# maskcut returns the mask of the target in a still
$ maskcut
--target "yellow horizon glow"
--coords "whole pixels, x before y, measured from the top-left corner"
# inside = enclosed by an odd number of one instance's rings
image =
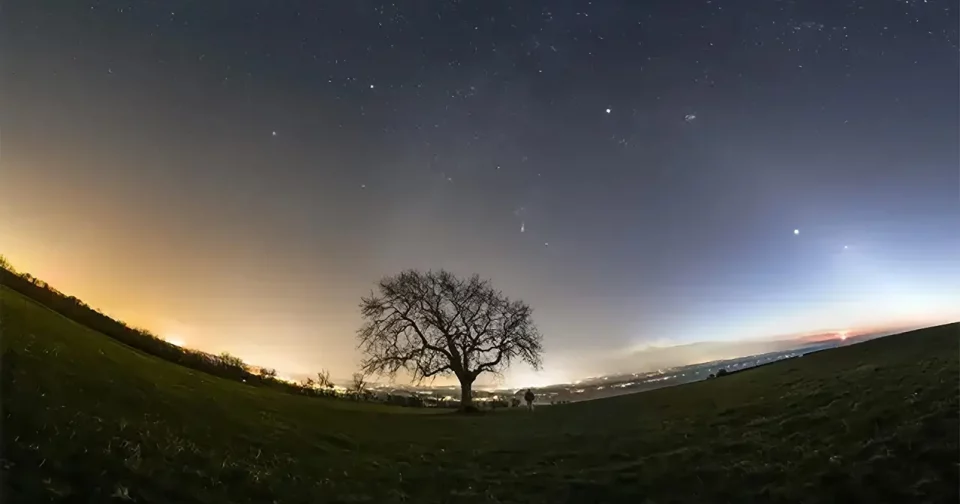
[[[120,284],[95,281],[101,269],[96,267],[89,272],[73,266],[68,252],[41,245],[34,248],[28,247],[23,240],[13,240],[0,223],[0,251],[17,271],[30,274],[68,296],[72,295],[104,314],[134,327],[146,328],[170,343],[185,348],[189,337],[191,348],[215,354],[222,350],[213,351],[216,347],[223,348],[223,344],[210,344],[204,337],[204,332],[166,319],[158,313],[147,313],[137,307],[151,304],[150,285],[141,285],[134,294],[144,294],[148,299],[139,299]],[[301,363],[295,362],[281,351],[261,348],[251,352],[251,348],[260,345],[249,344],[229,345],[228,353],[243,356],[249,365],[275,368],[287,373],[310,374]],[[507,372],[501,385],[505,388],[535,388],[572,382],[571,373],[548,370],[538,372],[518,368]],[[833,337],[845,340],[849,335],[901,325],[888,323],[829,331],[810,331],[814,334],[833,333]],[[921,323],[921,317],[902,317],[897,321]],[[438,379],[435,385],[456,384],[453,379]]]
[[[169,343],[182,348],[185,348],[186,343],[185,343],[184,339],[177,335],[166,335],[161,338]]]

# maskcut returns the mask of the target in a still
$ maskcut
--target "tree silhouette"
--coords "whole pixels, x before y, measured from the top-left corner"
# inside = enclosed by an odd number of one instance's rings
[[[366,384],[366,376],[364,372],[359,372],[352,375],[352,384],[351,389],[357,393],[361,393],[364,391]]]
[[[415,381],[447,375],[456,376],[461,385],[461,409],[472,409],[472,386],[479,375],[486,372],[499,373],[517,359],[526,362],[536,369],[541,367],[542,338],[532,320],[532,310],[525,302],[510,300],[477,275],[461,280],[445,270],[425,272],[409,270],[380,281],[377,287],[378,292],[363,298],[360,307],[365,322],[358,332],[359,347],[365,355],[361,368],[368,373],[394,376],[402,369],[409,371]]]
[[[324,389],[329,388],[333,388],[333,384],[330,378],[330,374],[328,370],[324,369],[317,373],[317,386]]]
[[[223,352],[217,356],[219,362],[222,366],[227,367],[236,368],[241,370],[245,370],[246,366],[242,359],[227,352]]]

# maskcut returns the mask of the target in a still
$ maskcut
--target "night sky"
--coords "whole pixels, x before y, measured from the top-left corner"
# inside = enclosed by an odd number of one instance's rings
[[[958,4],[945,0],[457,1],[434,2],[186,0],[47,2],[8,0],[1,11],[0,250],[13,264],[123,320],[206,351],[226,351],[290,374],[328,369],[341,380],[355,370],[359,299],[381,277],[409,267],[481,274],[507,295],[528,301],[545,339],[545,370],[536,376],[521,368],[506,376],[507,384],[541,384],[612,371],[609,362],[649,345],[739,340],[910,323],[932,323],[960,319],[960,169]],[[625,367],[644,369],[642,351]]]

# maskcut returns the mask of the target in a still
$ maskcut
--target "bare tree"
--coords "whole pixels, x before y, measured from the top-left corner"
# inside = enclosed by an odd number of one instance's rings
[[[392,376],[402,369],[409,371],[415,381],[446,375],[455,375],[461,384],[461,409],[472,408],[472,385],[481,373],[499,373],[516,360],[525,361],[537,370],[541,367],[542,338],[532,320],[532,310],[525,302],[510,300],[477,275],[461,280],[445,270],[425,272],[409,270],[392,277],[385,278],[378,283],[378,292],[363,298],[360,306],[364,324],[358,331],[359,347],[365,355],[362,365],[364,372]]]
[[[317,383],[318,387],[323,388],[332,388],[333,384],[330,378],[330,374],[328,370],[324,369],[317,373]]]
[[[244,370],[246,369],[246,365],[242,359],[227,352],[223,352],[216,357],[217,361],[221,366],[235,368],[239,369]],[[150,337],[157,338],[151,335]]]
[[[353,373],[352,379],[352,383],[351,390],[360,393],[364,391],[366,384],[366,376],[364,372]]]

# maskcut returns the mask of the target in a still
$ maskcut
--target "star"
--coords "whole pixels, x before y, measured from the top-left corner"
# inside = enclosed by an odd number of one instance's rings
[[[275,131],[273,131],[272,130],[271,135],[275,137],[277,136],[277,132]]]
[[[794,235],[798,235],[799,233],[799,229],[794,229],[793,233]]]
[[[606,108],[605,111],[608,115],[609,114],[613,111],[609,108]]]

